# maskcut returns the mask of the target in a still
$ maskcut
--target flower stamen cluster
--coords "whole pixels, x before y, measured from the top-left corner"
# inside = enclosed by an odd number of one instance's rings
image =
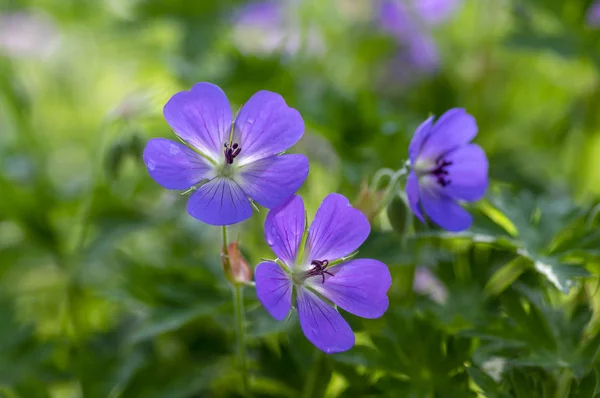
[[[241,147],[239,147],[238,143],[235,143],[231,144],[225,143],[224,146],[225,147],[224,152],[225,157],[227,165],[228,164],[233,164],[234,159],[239,155],[241,151]]]
[[[335,275],[325,269],[329,266],[329,260],[323,260],[321,261],[317,260],[313,260],[311,263],[312,266],[313,264],[313,268],[306,272],[307,277],[310,277],[320,275],[322,276],[322,284],[324,284],[325,280],[325,274],[326,274],[332,277]]]
[[[447,167],[454,163],[450,161],[446,161],[443,157],[439,157],[436,163],[437,167],[430,173],[436,177],[437,183],[443,187],[450,185],[452,179],[446,178],[449,174]]]

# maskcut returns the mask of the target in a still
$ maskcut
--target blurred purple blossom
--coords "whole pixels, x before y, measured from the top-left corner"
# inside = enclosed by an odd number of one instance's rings
[[[13,12],[0,14],[0,53],[11,57],[20,58],[42,58],[50,54],[55,48],[59,38],[59,32],[53,21],[47,15],[36,12],[27,11]]]
[[[473,202],[482,198],[485,194],[488,184],[488,160],[482,148],[469,142],[476,136],[478,129],[475,119],[463,109],[455,108],[445,112],[434,124],[434,116],[430,117],[417,128],[409,147],[411,171],[407,179],[406,192],[412,212],[423,222],[425,221],[421,208],[434,223],[450,231],[461,231],[469,228],[472,222],[472,217],[459,203],[459,201]]]
[[[432,26],[442,23],[446,21],[453,16],[460,6],[463,0],[413,0],[411,1],[413,9],[416,13],[423,21]]]
[[[183,143],[161,138],[154,138],[147,143],[143,156],[150,176],[159,184],[168,189],[194,191],[188,200],[187,209],[191,216],[211,225],[227,225],[240,222],[252,216],[252,206],[249,198],[260,205],[269,208],[277,207],[291,197],[306,179],[309,167],[306,156],[299,154],[280,155],[297,142],[304,133],[304,123],[298,111],[288,106],[280,95],[267,91],[259,91],[244,104],[234,120],[229,102],[225,94],[218,86],[208,83],[198,83],[189,91],[183,91],[173,95],[163,109],[165,119]]]
[[[446,288],[442,282],[426,267],[418,267],[415,272],[413,285],[413,289],[416,293],[428,296],[433,301],[443,305],[447,299],[448,294]]]
[[[592,4],[589,8],[587,12],[586,19],[588,26],[593,27],[599,27],[600,25],[600,1],[596,1],[596,2]]]
[[[436,71],[439,65],[439,56],[437,47],[429,29],[445,21],[453,15],[460,5],[461,0],[379,0],[376,18],[376,22],[383,31],[394,37],[398,44],[399,50],[391,64],[393,68],[399,71],[398,76],[404,74],[407,66],[412,66],[415,71],[428,74]]]
[[[233,16],[233,40],[242,52],[266,55],[279,51],[289,55],[296,55],[303,48],[309,53],[322,53],[324,49],[323,41],[317,29],[313,26],[309,26],[303,29],[298,18],[298,7],[301,0],[265,0],[247,4],[239,8]]]
[[[355,337],[349,325],[331,303],[357,316],[370,319],[381,317],[388,308],[387,292],[391,285],[391,275],[386,265],[374,259],[346,259],[363,243],[370,233],[370,225],[364,214],[351,206],[347,198],[338,194],[330,194],[322,202],[307,233],[304,251],[301,247],[304,240],[306,217],[302,197],[295,196],[284,205],[270,211],[265,222],[265,239],[278,257],[278,262],[269,261],[263,262],[256,267],[255,276],[257,296],[269,313],[277,320],[283,320],[288,314],[292,306],[292,293],[296,292],[296,301],[301,329],[309,341],[325,353],[334,353],[348,350],[354,345]]]

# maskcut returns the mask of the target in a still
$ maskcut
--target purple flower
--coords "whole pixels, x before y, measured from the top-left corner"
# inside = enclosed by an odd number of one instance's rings
[[[301,1],[263,0],[244,5],[235,11],[232,22],[233,43],[244,53],[252,53],[262,55],[268,55],[279,51],[292,56],[297,55],[303,46],[306,52],[320,54],[324,53],[324,43],[321,34],[313,24],[303,28],[299,18]]]
[[[428,296],[433,301],[439,304],[443,304],[447,299],[448,293],[446,288],[442,282],[437,277],[437,276],[426,267],[421,266],[416,269],[413,282],[413,290],[417,293]]]
[[[350,327],[331,303],[351,313],[364,318],[379,318],[388,308],[387,292],[391,284],[391,277],[387,266],[379,261],[371,259],[347,259],[366,239],[370,231],[370,225],[363,213],[352,207],[344,195],[330,194],[322,202],[304,240],[306,218],[304,204],[300,196],[295,196],[282,206],[270,211],[265,222],[265,239],[278,257],[277,262],[262,262],[255,269],[255,279],[258,298],[272,316],[278,320],[284,319],[292,307],[292,291],[296,292],[296,302],[301,328],[308,340],[321,350],[327,353],[346,351],[354,345],[355,339]]]
[[[32,11],[19,11],[15,12],[9,12],[0,14],[0,55],[5,55],[16,58],[43,58],[52,54],[59,44],[60,38],[60,34],[53,20],[47,15]]]
[[[484,196],[488,183],[488,161],[482,148],[469,142],[477,135],[476,120],[463,109],[454,108],[445,113],[433,124],[433,115],[418,127],[409,147],[411,170],[407,180],[406,191],[411,209],[418,218],[424,222],[420,206],[434,223],[450,231],[460,231],[469,228],[472,222],[472,216],[459,205],[456,201],[477,201]]]
[[[396,60],[402,63],[396,67],[401,71],[406,69],[406,62],[425,74],[435,72],[439,65],[439,57],[438,50],[429,28],[442,22],[449,18],[460,4],[460,0],[414,0],[410,1],[400,0],[380,0],[378,5],[377,22],[380,28],[395,38],[402,49],[396,56]]]
[[[302,154],[279,155],[300,139],[304,131],[304,123],[298,111],[287,106],[281,95],[267,91],[260,91],[253,95],[241,109],[233,122],[231,108],[225,93],[218,86],[208,83],[198,83],[189,91],[183,91],[172,96],[163,109],[165,119],[184,144],[161,138],[151,139],[146,146],[143,156],[149,173],[154,180],[167,189],[184,190],[195,190],[187,202],[187,209],[190,215],[206,223],[214,225],[229,225],[245,220],[253,214],[251,200],[267,208],[273,208],[285,202],[304,182],[309,170],[308,159]]]
[[[417,15],[425,22],[430,25],[437,25],[447,20],[455,13],[462,2],[462,0],[412,0],[412,5]]]
[[[384,0],[380,2],[378,17],[378,23],[381,29],[395,38],[401,48],[396,57],[418,69],[423,72],[432,72],[437,69],[439,62],[439,58],[437,48],[433,39],[428,31],[421,26],[414,12],[410,12],[409,8],[404,2],[389,0]]]
[[[596,1],[596,2],[592,4],[589,8],[587,12],[586,21],[588,26],[592,27],[596,27],[600,26],[600,1]]]

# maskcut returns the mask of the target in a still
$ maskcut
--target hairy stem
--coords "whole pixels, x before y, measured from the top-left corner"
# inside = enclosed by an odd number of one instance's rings
[[[373,214],[377,215],[388,205],[393,198],[396,193],[396,189],[399,182],[401,178],[408,174],[408,167],[404,166],[392,174],[383,198],[376,209],[375,213]]]
[[[235,322],[236,342],[236,347],[238,362],[238,366],[242,380],[242,389],[244,396],[249,396],[248,381],[248,374],[246,357],[245,340],[244,317],[243,288],[243,284],[234,282],[232,281],[234,315]],[[225,268],[230,270],[231,268],[230,260],[228,254],[227,231],[226,226],[222,226],[222,236],[223,240],[222,253],[224,265]]]
[[[243,285],[239,284],[235,284],[233,287],[233,294],[235,318],[236,334],[237,347],[238,365],[242,379],[242,386],[244,395],[249,397],[248,386],[248,374],[246,356],[245,341],[244,318],[243,289]]]

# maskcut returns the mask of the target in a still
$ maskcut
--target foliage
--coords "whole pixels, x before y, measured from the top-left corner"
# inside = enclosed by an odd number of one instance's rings
[[[0,29],[0,397],[242,397],[236,365],[231,290],[220,266],[220,232],[187,216],[184,197],[156,186],[147,174],[140,155],[147,138],[170,135],[160,110],[171,94],[204,80],[221,85],[237,107],[257,90],[268,89],[282,94],[303,115],[308,131],[293,151],[306,153],[312,163],[308,179],[301,191],[311,218],[324,195],[334,191],[358,200],[362,185],[381,167],[401,168],[413,131],[431,112],[438,115],[452,107],[464,107],[477,118],[480,132],[476,140],[489,154],[492,183],[484,200],[470,207],[476,222],[466,233],[451,234],[413,220],[398,197],[390,209],[374,219],[371,235],[360,254],[386,262],[392,271],[389,312],[378,320],[365,320],[345,314],[357,336],[357,346],[348,352],[329,356],[316,352],[300,331],[295,317],[276,323],[260,305],[252,289],[245,289],[246,324],[251,390],[255,397],[600,397],[600,258],[599,175],[600,31],[584,25],[588,1],[537,0],[465,1],[451,20],[432,29],[442,58],[437,73],[404,78],[388,73],[395,46],[369,23],[371,1],[305,0],[297,13],[302,26],[317,25],[327,51],[246,53],[232,30],[232,16],[242,1],[0,1],[0,16],[22,11],[36,16],[33,24],[49,24],[43,35],[29,30],[29,51],[7,51],[7,31]],[[271,255],[261,232],[266,210],[230,230],[251,266]],[[413,277],[423,267],[433,272],[447,293],[441,301],[413,290]]]

